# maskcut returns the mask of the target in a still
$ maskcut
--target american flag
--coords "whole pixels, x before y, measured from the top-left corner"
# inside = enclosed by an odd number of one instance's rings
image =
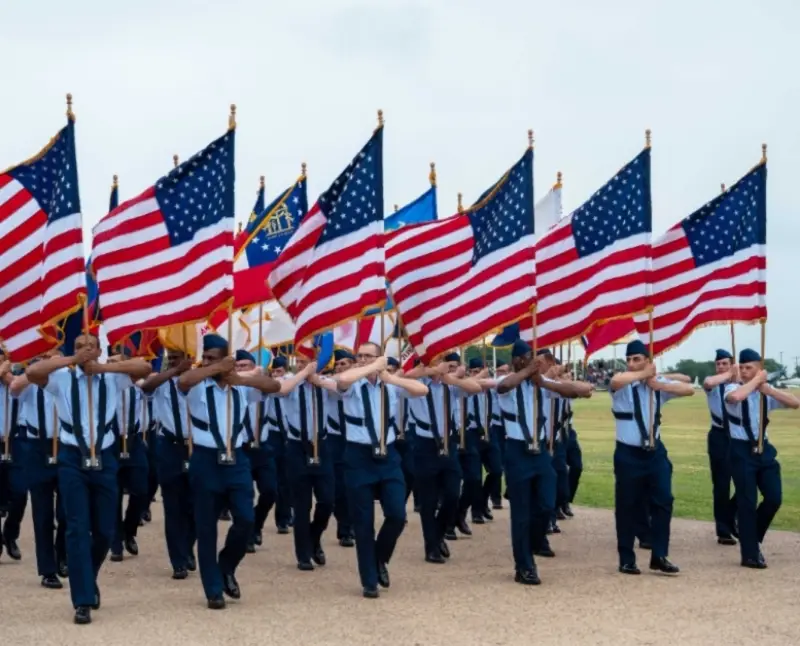
[[[368,142],[306,215],[276,261],[267,280],[273,294],[297,324],[296,345],[300,346],[323,330],[332,330],[338,323],[357,318],[369,307],[382,304],[386,297],[384,273],[382,145],[383,129],[381,125]]]
[[[584,347],[586,358],[610,345],[624,340],[628,337],[636,332],[633,319],[631,318],[622,318],[594,325],[591,330],[581,337],[581,341]]]
[[[442,353],[469,343],[486,335],[491,331],[529,314],[535,298],[533,263],[534,234],[533,211],[533,152],[530,148],[480,202],[466,212],[437,221],[408,226],[387,234],[386,247],[387,275],[410,342],[422,360],[428,363]]]
[[[59,345],[59,329],[66,317],[79,309],[86,294],[81,213],[75,147],[74,123],[71,116],[68,123],[36,157],[0,173],[0,336],[10,360],[17,362],[27,361]]]
[[[652,224],[650,184],[650,150],[648,146],[584,204],[561,221],[536,243],[537,347],[554,346],[584,335],[595,323],[616,318],[628,317],[647,309],[650,262],[650,239]],[[521,338],[532,341],[532,317],[521,321]]]
[[[766,163],[762,162],[726,191],[674,226],[653,245],[652,291],[654,340],[654,354],[659,354],[679,344],[696,328],[716,323],[751,322],[766,318]],[[649,339],[649,316],[636,316],[636,326],[640,335]]]
[[[94,228],[93,262],[102,299],[104,325],[110,343],[114,344],[136,331],[203,320],[232,297],[233,232],[234,224],[234,148],[235,130],[231,130],[163,177],[137,197],[124,203],[103,218]]]

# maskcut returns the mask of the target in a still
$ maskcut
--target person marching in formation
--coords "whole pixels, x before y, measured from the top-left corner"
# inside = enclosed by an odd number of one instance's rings
[[[24,459],[18,459],[24,452],[25,435],[21,425],[24,421],[20,414],[20,403],[16,398],[11,396],[10,385],[16,375],[0,349],[0,396],[2,400],[0,404],[0,451],[2,458],[0,465],[0,546],[0,555],[4,547],[9,557],[18,561],[23,557],[18,544],[21,526],[27,506],[28,495]]]

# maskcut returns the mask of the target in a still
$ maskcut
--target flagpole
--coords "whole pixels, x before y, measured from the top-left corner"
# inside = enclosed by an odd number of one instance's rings
[[[191,458],[193,451],[193,435],[191,431],[191,418],[190,407],[188,397],[185,397],[186,420],[185,429],[186,437],[184,437],[184,443],[187,447],[188,451],[188,458]],[[182,324],[182,328],[184,359],[189,355],[186,324]],[[184,472],[188,470],[188,460],[184,462],[183,468]]]
[[[59,420],[56,406],[54,402],[52,409],[52,416],[53,434],[51,446],[51,456],[48,457],[47,462],[48,465],[55,465],[58,461],[57,454],[58,456],[58,420]]]
[[[176,168],[178,167],[179,163],[179,156],[176,154],[174,154],[173,157],[173,167]]]
[[[232,461],[232,387],[229,383],[226,390],[227,399],[226,416],[226,460],[229,465]],[[231,301],[228,307],[227,339],[229,354],[232,346],[232,328],[233,306]]]
[[[465,402],[466,402],[462,389],[462,394],[459,395],[460,409],[460,414],[459,445],[459,452],[466,452],[466,409]],[[462,346],[460,350],[462,367],[465,367],[465,355],[466,347]]]
[[[649,418],[649,433],[648,437],[649,443],[648,449],[655,450],[654,406],[654,392],[652,388],[649,388],[649,404],[648,408]],[[649,354],[651,362],[655,362],[654,351],[654,331],[653,308],[651,304],[648,314],[649,340]],[[645,148],[648,149],[651,147],[651,130],[646,128],[645,135]]]
[[[379,444],[379,450],[381,458],[386,456],[386,408],[387,404],[386,399],[386,389],[385,384],[381,382],[380,388],[381,402],[381,420]],[[381,355],[385,355],[385,309],[386,303],[381,310],[380,317]]]
[[[128,423],[127,416],[127,405],[126,398],[127,394],[126,389],[121,392],[122,398],[122,427],[120,430],[122,438],[122,445],[119,458],[121,460],[125,460],[129,458],[129,454],[127,448]]]
[[[538,454],[541,450],[539,444],[539,430],[537,424],[538,419],[537,410],[538,401],[536,384],[532,380],[531,384],[532,388],[532,442],[529,448],[533,453]],[[538,303],[534,303],[531,313],[532,319],[532,361],[536,361],[537,351],[537,307]],[[528,129],[528,149],[533,151],[534,145],[534,133],[532,129]],[[534,211],[532,208],[532,222],[533,230],[535,233],[535,218]]]
[[[95,443],[94,411],[93,404],[93,375],[86,375],[87,379],[87,402],[88,414],[89,432],[90,468],[98,468]],[[83,302],[83,313],[84,335],[88,340],[90,328],[88,306],[88,297],[84,297]]]
[[[397,334],[397,348],[399,369],[401,372],[403,368],[402,355],[402,342],[403,330],[398,311],[396,320]],[[398,425],[398,439],[405,442],[405,420],[403,417],[403,407],[398,401],[398,418],[400,423]]]
[[[8,386],[4,390],[4,419],[3,423],[4,439],[4,446],[2,458],[2,462],[7,463],[11,462],[10,449],[10,439],[9,416],[10,396]]]
[[[761,392],[759,398],[759,431],[757,449],[759,455],[763,453],[764,434],[765,428],[766,406],[765,395]],[[766,318],[760,319],[761,337],[760,352],[763,363],[766,359]],[[767,143],[762,143],[762,155],[760,163],[765,165],[767,161]]]
[[[487,390],[483,392],[484,402],[484,430],[483,439],[486,443],[490,441],[489,430],[490,430],[489,425],[490,421],[489,416],[489,400],[490,394]],[[487,351],[486,338],[485,335],[482,339],[482,361],[484,369],[487,369]]]
[[[257,406],[257,417],[255,422],[254,439],[253,443],[256,448],[260,448],[260,439],[263,411],[263,397],[260,397]],[[261,366],[261,355],[263,344],[263,302],[260,302],[258,307],[259,323],[258,348],[257,355],[258,365]],[[262,176],[262,184],[265,177]]]
[[[464,212],[463,205],[462,201],[463,197],[462,193],[459,192],[457,195],[457,207],[458,213],[462,213]]]

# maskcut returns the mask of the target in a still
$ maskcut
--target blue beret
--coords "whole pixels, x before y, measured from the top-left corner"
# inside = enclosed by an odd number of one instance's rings
[[[443,359],[443,361],[450,362],[460,362],[460,355],[456,352],[453,352],[446,354]]]
[[[741,350],[739,356],[739,362],[740,364],[756,362],[761,362],[761,355],[752,349],[746,348]]]
[[[249,352],[243,349],[238,349],[235,354],[235,361],[251,361],[255,363],[255,357]]]
[[[227,340],[218,334],[206,334],[203,338],[203,350],[205,351],[215,349],[220,349],[227,352],[228,348]]]
[[[626,350],[626,357],[637,355],[642,355],[649,358],[649,352],[646,346],[642,341],[637,339],[628,343]]]
[[[335,349],[333,354],[335,362],[340,360],[345,359],[356,360],[352,353],[344,349]]]
[[[731,353],[724,349],[717,349],[716,352],[715,361],[719,361],[725,359],[733,359]]]
[[[468,368],[472,370],[473,369],[480,369],[484,367],[484,364],[481,358],[477,357],[474,357],[468,361]]]
[[[285,368],[287,367],[287,361],[286,357],[280,356],[276,356],[273,360],[271,366],[272,369]]]
[[[522,357],[532,352],[531,345],[520,339],[514,341],[512,348],[512,357],[516,358],[518,357]]]
[[[391,367],[400,368],[400,365],[399,360],[393,357],[389,357],[387,360],[387,365]]]

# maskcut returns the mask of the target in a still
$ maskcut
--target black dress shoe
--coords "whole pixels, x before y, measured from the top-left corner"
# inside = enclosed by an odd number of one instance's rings
[[[451,528],[446,531],[443,538],[449,541],[454,541],[458,539],[458,538],[455,532],[454,528]]]
[[[223,574],[223,592],[228,596],[234,599],[240,599],[241,593],[238,583],[233,573]]]
[[[254,554],[256,551],[254,542],[250,541],[249,540],[246,546],[246,553],[250,554]]]
[[[473,516],[471,520],[472,523],[475,524],[481,525],[486,523],[486,520],[481,516]]]
[[[86,606],[80,606],[75,609],[74,622],[76,624],[82,625],[85,624],[90,624],[92,621],[90,608]]]
[[[289,534],[289,529],[288,525],[280,525],[278,526],[277,527],[277,533],[282,535]]]
[[[177,580],[183,580],[188,578],[188,570],[184,568],[178,568],[173,571],[172,579]]]
[[[324,551],[320,545],[316,545],[314,549],[312,555],[312,559],[317,565],[324,566],[326,563],[326,556]]]
[[[65,561],[60,561],[57,568],[57,574],[60,578],[64,579],[68,578],[69,572],[67,564]]]
[[[152,521],[152,517],[151,512],[150,510],[145,510],[142,515],[142,519],[145,523],[149,523]]]
[[[22,556],[18,545],[16,540],[5,540],[6,550],[10,558],[14,560],[21,560]]]
[[[440,544],[439,549],[440,555],[446,559],[450,558],[451,555],[448,544],[443,539]]]
[[[652,544],[648,541],[639,540],[639,548],[641,549],[648,550],[652,550]]]
[[[416,513],[420,513],[421,511],[421,505],[415,504],[414,503],[413,511]]]
[[[131,537],[124,541],[124,547],[126,551],[130,554],[135,556],[139,554],[139,550],[137,542],[135,538]]]
[[[553,522],[550,527],[550,532],[547,533],[557,534],[560,534],[562,530],[560,528],[557,523]]]
[[[717,540],[718,544],[728,546],[733,546],[737,545],[736,539],[731,536],[720,536]]]
[[[344,536],[339,539],[340,546],[349,548],[355,546],[355,540],[350,536]]]
[[[570,503],[566,503],[562,506],[562,510],[564,514],[568,517],[574,517],[574,512],[572,511]]]
[[[557,520],[566,520],[566,515],[561,508],[560,508],[556,510],[556,516]]]
[[[631,575],[640,575],[641,571],[635,563],[628,563],[620,565],[618,569],[620,573]]]
[[[446,559],[442,555],[441,553],[433,552],[426,554],[425,559],[426,562],[438,564],[442,564],[446,563]]]
[[[254,533],[253,542],[255,545],[260,546],[263,544],[263,536],[261,531],[258,531]]]
[[[95,586],[95,598],[94,602],[91,606],[92,609],[97,610],[101,607],[101,596],[99,588],[96,584]]]
[[[302,571],[312,571],[315,569],[314,564],[308,561],[301,561],[297,563],[297,568]]]
[[[668,560],[666,557],[655,558],[657,557],[651,557],[649,568],[667,574],[676,574],[680,572],[680,568]]]
[[[63,585],[59,578],[54,574],[42,576],[41,583],[42,587],[50,589],[62,589]]]
[[[220,521],[230,521],[232,520],[231,515],[229,510],[225,510],[220,513],[219,518]]]
[[[517,570],[515,574],[515,582],[525,585],[539,585],[541,581],[536,570],[536,569],[526,571],[521,571]]]
[[[190,554],[187,558],[187,569],[192,572],[196,571],[197,567],[196,560],[194,556]]]
[[[378,582],[381,587],[386,588],[390,588],[390,579],[387,564],[378,562],[377,566],[378,576]]]
[[[145,524],[145,522],[143,518],[140,518],[138,522],[138,526],[141,527],[143,527]]]
[[[502,503],[503,502],[499,500],[497,501],[493,501],[492,505],[492,509],[495,510],[503,510],[504,508]]]
[[[485,520],[492,521],[494,520],[494,517],[489,507],[486,507],[483,512],[483,517]]]
[[[122,562],[124,557],[122,552],[112,552],[109,557],[110,561],[115,562]]]
[[[741,562],[742,567],[746,567],[754,569],[767,569],[767,564],[763,555],[760,551],[756,559],[743,559]]]
[[[216,610],[225,609],[226,605],[225,599],[221,596],[217,597],[207,599],[207,604],[208,608]]]
[[[549,547],[542,548],[533,552],[537,556],[548,558],[553,558],[556,556],[553,550]]]
[[[468,536],[472,536],[472,530],[468,525],[465,519],[458,519],[456,526],[461,533]]]
[[[368,588],[364,587],[362,593],[363,597],[370,599],[375,599],[379,598],[379,592],[377,588]]]

